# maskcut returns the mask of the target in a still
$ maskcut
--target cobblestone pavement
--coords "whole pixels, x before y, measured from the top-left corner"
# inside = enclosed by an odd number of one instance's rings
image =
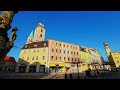
[[[51,73],[51,74],[40,79],[64,79],[64,73],[60,73],[56,74],[57,73]]]
[[[64,74],[57,74],[59,75],[55,74],[54,76],[49,79],[64,79]]]
[[[49,75],[49,74],[35,73],[2,73],[1,75],[0,73],[0,78],[3,79],[39,79]]]
[[[0,78],[3,79],[65,79],[65,74],[66,73],[57,73],[59,74],[53,73],[49,74],[35,73],[13,73],[9,74],[0,74]],[[79,79],[120,79],[120,72],[116,72],[102,73],[100,75],[96,76],[95,75],[94,73],[90,74],[93,76],[89,77],[86,77],[86,75],[84,71],[83,73],[79,73],[80,77],[79,75]],[[71,79],[78,79],[78,73],[72,73],[72,77]],[[70,79],[70,75],[71,73],[67,73],[67,78],[66,79]]]
[[[102,73],[102,74],[99,74],[99,75],[95,74],[95,73],[92,73],[90,77],[86,76],[86,75],[84,71],[83,73],[79,73],[79,78],[78,78],[78,73],[72,73],[72,78],[71,79],[120,79],[120,72],[109,72],[109,73]],[[65,74],[64,73],[61,74],[60,72],[58,75],[57,74],[53,74],[53,75],[52,74],[50,78],[48,78],[48,79],[65,79]],[[67,78],[66,79],[70,79],[70,73],[67,74]],[[46,79],[47,79],[47,78]]]

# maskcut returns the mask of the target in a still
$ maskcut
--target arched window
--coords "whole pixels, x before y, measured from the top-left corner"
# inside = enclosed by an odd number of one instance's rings
[[[42,28],[41,31],[42,32],[43,32]]]
[[[119,63],[119,61],[116,62]]]
[[[52,49],[52,52],[54,52],[54,49]]]
[[[53,56],[51,56],[52,61],[53,60]]]
[[[56,59],[57,61],[57,57],[56,55]]]
[[[61,61],[61,56],[60,59]]]
[[[29,60],[29,57],[27,57],[27,60]]]
[[[40,37],[42,37],[42,34],[40,34]]]
[[[36,60],[38,60],[38,56],[37,55]]]
[[[57,53],[57,48],[56,51]]]
[[[34,57],[31,59],[34,60]]]
[[[66,59],[64,56],[64,61]]]
[[[68,56],[68,60],[69,62],[69,58]]]
[[[73,62],[73,57],[72,60]]]

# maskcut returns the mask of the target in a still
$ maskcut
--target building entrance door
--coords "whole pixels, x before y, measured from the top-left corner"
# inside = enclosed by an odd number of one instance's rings
[[[45,73],[45,65],[40,65],[40,71],[41,73]]]
[[[24,73],[26,70],[26,66],[19,66],[19,72]]]
[[[33,72],[31,73],[36,72],[36,66],[30,66],[29,71],[29,72]]]

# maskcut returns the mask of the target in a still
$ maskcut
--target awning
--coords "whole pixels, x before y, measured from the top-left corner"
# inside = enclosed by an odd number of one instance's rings
[[[56,67],[56,64],[50,64],[50,67]],[[59,67],[63,67],[65,65],[63,64],[59,64],[58,63]]]

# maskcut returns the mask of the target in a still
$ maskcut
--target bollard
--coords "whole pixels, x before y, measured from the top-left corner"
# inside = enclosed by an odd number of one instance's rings
[[[86,70],[86,76],[90,77],[91,75],[89,70]]]
[[[65,79],[67,79],[67,74],[65,72]]]
[[[72,74],[70,74],[70,79],[72,79]]]

